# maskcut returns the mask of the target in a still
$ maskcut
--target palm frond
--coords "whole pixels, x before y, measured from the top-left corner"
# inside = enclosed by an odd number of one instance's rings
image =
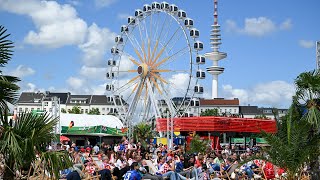
[[[48,176],[52,179],[59,179],[59,172],[62,170],[72,167],[72,162],[67,152],[59,151],[60,152],[54,151],[50,151],[46,152],[43,152],[40,156],[40,162],[39,160],[36,164],[40,165],[41,166],[37,166],[35,170],[38,171],[39,168],[40,170],[40,172],[46,172]]]
[[[13,46],[13,42],[7,39],[5,39],[11,35],[9,34],[5,34],[7,30],[3,27],[5,26],[0,26],[0,67],[4,67],[4,65],[8,63],[8,62],[11,58],[13,50],[11,49],[15,46]]]

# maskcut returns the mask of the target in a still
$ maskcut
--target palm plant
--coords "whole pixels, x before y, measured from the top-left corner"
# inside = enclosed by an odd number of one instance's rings
[[[17,99],[18,95],[19,86],[16,85],[17,82],[20,81],[19,78],[11,76],[3,75],[3,74],[0,68],[0,114],[6,116],[1,116],[1,123],[4,124],[8,123],[8,119],[6,119],[8,112],[8,107],[7,103],[9,103],[14,104]],[[10,36],[10,34],[6,34],[6,29],[2,26],[0,26],[0,67],[4,67],[11,59],[12,54],[13,50],[11,49],[15,46],[13,46],[13,42],[6,38]]]
[[[303,120],[308,122],[312,125],[309,130],[310,136],[310,137],[319,135],[320,133],[320,121],[319,123],[320,115],[320,71],[318,70],[313,70],[313,71],[301,73],[296,79],[295,82],[297,89],[296,95],[297,99],[300,103],[300,104],[304,109],[305,110],[304,114],[302,118]],[[319,158],[315,158],[310,164],[311,168],[311,173],[313,177],[313,179],[319,179],[320,177],[319,163]]]
[[[284,118],[279,128],[278,133],[274,134],[270,134],[263,132],[262,135],[269,143],[270,147],[265,149],[270,158],[269,161],[276,165],[285,169],[288,174],[288,179],[296,179],[296,174],[300,174],[304,164],[305,163],[309,164],[319,154],[320,138],[319,134],[316,136],[309,137],[309,130],[311,125],[305,121],[291,121],[289,116],[286,117],[288,118]]]
[[[71,163],[67,162],[69,158],[66,156],[62,159],[66,162],[62,164],[55,163],[56,159],[61,159],[61,154],[54,154],[57,152],[47,155],[45,152],[46,144],[50,143],[55,137],[53,130],[57,123],[57,119],[52,119],[48,114],[40,115],[29,113],[23,113],[18,116],[18,118],[12,126],[4,126],[3,136],[0,139],[0,153],[5,154],[5,160],[6,168],[4,176],[5,179],[10,179],[15,175],[13,170],[28,169],[33,161],[35,161],[37,153],[41,156],[44,156],[48,162],[52,161],[50,164],[51,166],[56,165],[60,165],[52,169],[49,166],[49,173],[56,174],[60,170],[70,167]]]
[[[146,141],[149,139],[153,138],[153,134],[152,127],[151,125],[145,123],[145,122],[142,122],[138,123],[138,124],[134,126],[133,135],[134,139],[135,139],[141,142],[143,146],[146,146],[148,142]]]
[[[1,121],[0,132],[0,154],[4,156],[5,166],[4,178],[9,180],[14,179],[16,170],[28,169],[32,163],[36,161],[36,152],[42,160],[43,169],[47,171],[51,177],[55,176],[57,180],[59,171],[59,170],[70,167],[71,165],[69,157],[65,153],[51,152],[45,152],[45,145],[51,142],[54,138],[53,129],[57,123],[57,119],[54,119],[45,114],[43,115],[37,115],[30,113],[23,113],[18,115],[18,119],[14,121],[8,121],[8,107],[7,103],[15,103],[17,99],[19,87],[16,83],[20,80],[16,77],[3,75],[0,69],[0,117]],[[6,29],[2,26],[0,26],[0,67],[4,67],[11,58],[12,54],[13,42],[6,38],[11,34],[6,34]]]
[[[296,94],[293,98],[293,102],[286,116],[281,118],[281,121],[278,125],[278,132],[275,134],[269,134],[263,133],[263,135],[271,146],[266,152],[270,155],[270,159],[274,164],[284,168],[287,170],[289,179],[294,179],[296,173],[299,173],[304,163],[306,163],[311,166],[311,173],[314,179],[319,179],[318,159],[320,152],[320,128],[319,124],[320,114],[319,108],[320,92],[320,72],[315,70],[313,71],[301,73],[295,80],[296,88]]]

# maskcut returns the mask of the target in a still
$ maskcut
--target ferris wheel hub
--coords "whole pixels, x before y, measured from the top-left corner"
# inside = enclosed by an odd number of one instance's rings
[[[149,68],[147,64],[145,63],[143,63],[139,65],[137,69],[138,74],[142,77],[146,77],[149,71]]]

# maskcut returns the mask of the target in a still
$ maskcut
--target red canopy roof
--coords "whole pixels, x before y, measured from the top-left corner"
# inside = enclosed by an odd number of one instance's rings
[[[262,130],[269,133],[274,133],[277,131],[276,122],[275,120],[268,120],[258,119],[244,118],[222,117],[207,116],[205,117],[190,117],[174,118],[174,131],[202,131],[225,132],[241,132],[258,133]],[[157,131],[163,132],[167,130],[167,118],[161,118],[157,120]]]

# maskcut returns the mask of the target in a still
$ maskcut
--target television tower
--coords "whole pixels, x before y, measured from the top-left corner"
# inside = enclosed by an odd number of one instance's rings
[[[218,96],[218,75],[219,75],[224,72],[224,68],[218,66],[218,61],[223,59],[227,57],[227,54],[223,52],[219,52],[219,46],[221,43],[220,25],[218,23],[218,0],[214,0],[214,23],[211,27],[210,42],[212,50],[212,52],[206,53],[205,56],[208,60],[209,59],[213,61],[213,66],[209,67],[206,68],[207,72],[211,74],[212,74],[213,78],[212,83],[212,99],[217,98]]]

